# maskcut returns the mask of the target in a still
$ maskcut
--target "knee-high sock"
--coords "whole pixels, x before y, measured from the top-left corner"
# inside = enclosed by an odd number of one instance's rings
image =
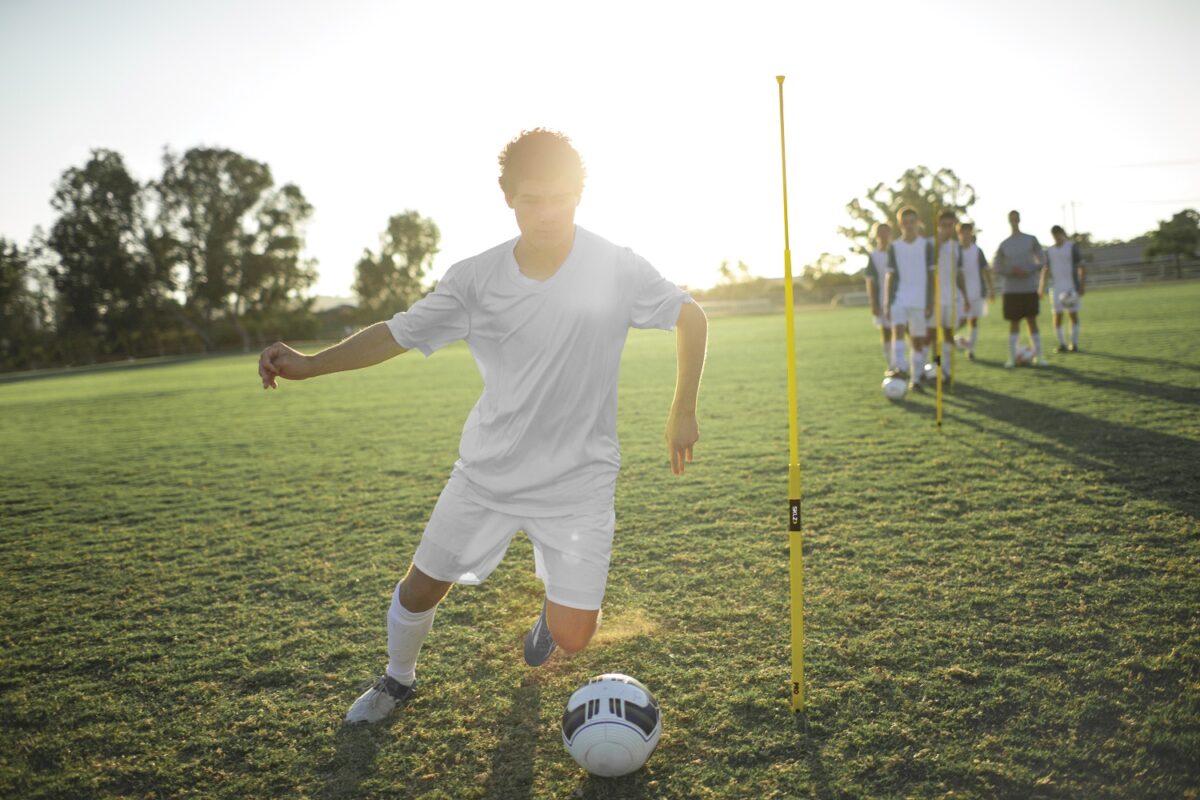
[[[942,358],[942,368],[944,378],[949,379],[952,369],[953,347],[947,347],[943,349]]]
[[[1031,334],[1031,339],[1033,344],[1035,355],[1036,357],[1041,358],[1042,354],[1042,346],[1040,333]]]
[[[1072,326],[1072,345],[1077,347],[1079,338],[1080,326],[1080,322],[1075,322]]]
[[[1065,346],[1066,342],[1064,336],[1063,329],[1063,325],[1056,325],[1055,330],[1059,344]]]
[[[907,362],[907,352],[906,343],[903,337],[897,337],[894,343],[894,361],[893,366],[898,369],[903,369]]]
[[[1016,357],[1017,346],[1019,338],[1019,333],[1010,333],[1009,340],[1009,344],[1010,358],[1015,361]]]
[[[399,584],[397,584],[387,616],[389,662],[386,671],[388,675],[402,684],[411,685],[415,680],[415,669],[418,656],[424,640],[432,627],[436,606],[424,612],[414,613],[405,608],[399,600]]]
[[[890,340],[886,340],[882,342],[882,349],[884,358],[889,368],[892,367],[892,360],[893,348]]]
[[[978,335],[978,327],[971,327],[968,340],[968,350],[973,352],[975,347]]]

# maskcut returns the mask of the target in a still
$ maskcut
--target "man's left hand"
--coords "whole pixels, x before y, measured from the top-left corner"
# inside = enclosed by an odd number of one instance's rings
[[[672,409],[668,419],[665,435],[665,439],[669,452],[673,474],[680,475],[684,474],[685,468],[685,462],[690,463],[693,459],[693,446],[699,439],[698,423],[695,412],[679,411]]]

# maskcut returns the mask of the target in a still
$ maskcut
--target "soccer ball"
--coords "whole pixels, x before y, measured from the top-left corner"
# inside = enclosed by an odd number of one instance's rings
[[[1058,297],[1059,304],[1065,311],[1073,311],[1077,309],[1079,299],[1077,294],[1074,289],[1069,289],[1060,293]]]
[[[1020,366],[1029,366],[1033,364],[1035,354],[1033,349],[1027,346],[1022,346],[1017,349],[1015,363]]]
[[[937,366],[931,362],[927,362],[924,366],[923,370],[924,380],[929,383],[932,384],[936,383],[937,375]]]
[[[657,745],[661,734],[661,715],[657,701],[644,685],[630,676],[618,673],[607,673],[592,678],[571,695],[562,718],[561,728],[564,745],[575,761],[592,774],[604,777],[616,777],[630,773],[642,767]]]
[[[898,377],[893,376],[891,377],[885,377],[882,383],[882,390],[885,396],[890,400],[897,401],[901,400],[906,396],[907,390],[907,382]]]

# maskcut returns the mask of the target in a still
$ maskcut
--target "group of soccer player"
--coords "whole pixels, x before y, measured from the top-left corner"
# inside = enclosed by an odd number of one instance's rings
[[[935,238],[924,237],[917,210],[906,206],[896,214],[901,236],[897,239],[889,222],[877,223],[873,230],[875,249],[869,255],[864,277],[875,325],[881,332],[882,351],[888,366],[886,375],[909,381],[910,388],[921,391],[937,377],[937,365],[930,362],[930,353],[938,339],[939,325],[944,345],[939,362],[945,380],[951,376],[955,348],[963,351],[974,361],[979,319],[995,295],[994,273],[1002,277],[1003,314],[1009,325],[1009,356],[1004,367],[1013,368],[1021,361],[1018,347],[1021,321],[1026,322],[1032,351],[1031,365],[1046,366],[1037,320],[1041,298],[1050,291],[1059,354],[1079,351],[1079,317],[1085,274],[1078,245],[1057,224],[1050,230],[1056,244],[1044,249],[1035,236],[1020,231],[1020,212],[1009,212],[1011,235],[999,245],[991,266],[976,241],[973,223],[958,221],[956,212],[947,210],[938,215]],[[1071,340],[1068,344],[1063,327],[1064,313],[1071,321]],[[955,334],[966,327],[965,336]]]

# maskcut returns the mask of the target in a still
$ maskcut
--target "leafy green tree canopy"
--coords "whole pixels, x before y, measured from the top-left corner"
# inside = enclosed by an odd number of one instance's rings
[[[377,254],[366,248],[355,269],[356,273],[353,289],[365,318],[371,319],[405,310],[424,294],[423,279],[430,269],[440,241],[440,231],[432,219],[425,218],[413,209],[390,217],[386,230],[380,236],[380,249]]]
[[[850,225],[839,227],[838,231],[853,243],[855,251],[866,254],[873,250],[872,231],[874,224],[887,221],[898,231],[897,212],[908,205],[914,208],[926,233],[932,235],[938,210],[954,210],[962,220],[967,218],[967,212],[977,199],[975,189],[969,184],[963,183],[952,170],[945,168],[934,171],[924,166],[918,166],[905,171],[892,187],[879,183],[867,190],[864,197],[851,200],[846,207],[851,220]]]

